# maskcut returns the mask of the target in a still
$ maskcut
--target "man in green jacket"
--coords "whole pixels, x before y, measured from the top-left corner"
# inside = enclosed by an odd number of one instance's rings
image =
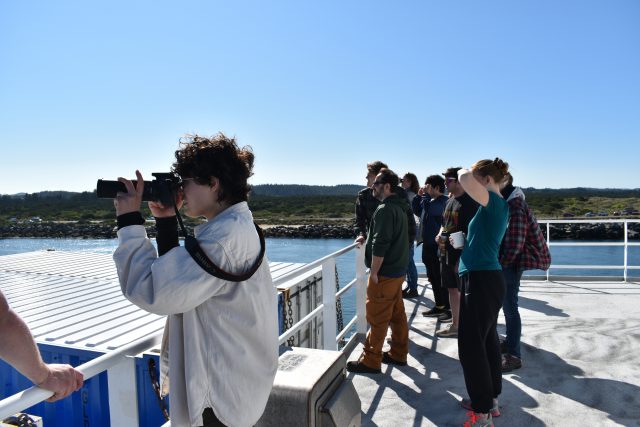
[[[384,168],[379,172],[371,186],[374,195],[381,203],[375,211],[369,227],[365,244],[365,265],[371,269],[367,287],[366,316],[370,328],[365,341],[362,355],[358,360],[347,363],[347,370],[356,373],[381,373],[381,363],[405,366],[408,352],[408,325],[402,295],[402,286],[406,272],[409,254],[409,247],[407,243],[407,202],[394,191],[399,182],[398,176],[391,170]],[[392,331],[390,352],[382,353],[382,349],[389,325]]]

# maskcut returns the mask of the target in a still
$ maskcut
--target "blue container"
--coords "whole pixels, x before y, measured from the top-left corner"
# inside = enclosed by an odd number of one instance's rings
[[[284,331],[283,316],[286,316],[285,309],[284,292],[278,292],[277,300],[278,302],[278,309],[277,307],[278,313],[279,335],[280,335],[285,332]]]
[[[103,427],[111,427],[110,423],[107,373],[105,372],[86,381],[81,389],[65,399],[52,403],[44,402],[25,409],[24,412],[41,416],[46,427],[86,427],[90,426]],[[158,356],[145,354],[142,358],[136,358],[136,378],[139,421],[139,425],[145,427],[158,427],[166,422],[162,413],[150,381],[148,360],[154,359],[157,371],[159,364]],[[40,351],[45,362],[67,364],[78,366],[102,355],[102,353],[43,344],[39,344]],[[31,382],[6,363],[0,360],[0,391],[2,399],[33,386]]]

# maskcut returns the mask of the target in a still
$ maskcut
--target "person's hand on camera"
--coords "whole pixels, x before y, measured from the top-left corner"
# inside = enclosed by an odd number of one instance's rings
[[[69,365],[59,364],[47,364],[47,376],[44,380],[37,384],[38,387],[55,392],[51,397],[46,400],[49,402],[53,402],[64,398],[82,387],[83,381],[83,374]]]
[[[116,209],[116,215],[119,216],[127,213],[139,211],[140,209],[144,187],[144,182],[141,174],[137,169],[136,172],[137,181],[135,187],[131,180],[121,177],[117,179],[124,184],[127,191],[126,193],[118,192],[116,197],[114,200],[114,205]]]
[[[166,206],[159,202],[150,201],[148,204],[150,210],[152,214],[155,218],[160,218],[171,217],[176,215],[174,205]],[[175,205],[179,211],[182,206],[183,202],[183,195],[182,191],[178,191],[175,196]]]

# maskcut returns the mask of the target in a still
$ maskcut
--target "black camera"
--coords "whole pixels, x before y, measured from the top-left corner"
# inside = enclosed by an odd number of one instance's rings
[[[150,201],[159,202],[166,206],[170,206],[174,205],[176,192],[180,189],[182,182],[179,176],[173,173],[151,173],[156,178],[152,181],[145,181],[142,201]],[[114,199],[118,192],[127,192],[125,185],[118,181],[111,181],[99,179],[97,182],[97,198],[105,198]],[[135,187],[137,180],[132,180]]]

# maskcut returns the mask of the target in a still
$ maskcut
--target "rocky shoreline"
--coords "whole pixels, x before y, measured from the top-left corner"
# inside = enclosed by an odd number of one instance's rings
[[[97,223],[39,223],[15,224],[0,226],[0,238],[62,238],[107,239],[117,238],[116,229],[113,224]],[[338,225],[303,225],[299,226],[264,226],[263,230],[266,237],[283,238],[355,238],[353,227]],[[155,237],[156,229],[154,224],[147,224],[146,229],[149,237]],[[187,226],[188,231],[192,233],[192,228]]]
[[[116,230],[114,224],[96,223],[39,223],[15,224],[0,226],[0,238],[85,238],[110,239],[116,237]],[[607,240],[624,240],[624,226],[620,223],[595,223],[588,224],[568,223],[566,224],[552,224],[550,228],[552,240],[590,240],[594,241]],[[355,237],[353,226],[320,224],[319,225],[281,226],[264,226],[263,229],[266,237],[275,238],[338,238],[351,239]],[[640,223],[629,224],[628,239],[636,241],[640,239]],[[150,224],[146,226],[149,237],[155,237],[156,232],[155,225]],[[546,226],[542,225],[543,231],[546,235]]]

